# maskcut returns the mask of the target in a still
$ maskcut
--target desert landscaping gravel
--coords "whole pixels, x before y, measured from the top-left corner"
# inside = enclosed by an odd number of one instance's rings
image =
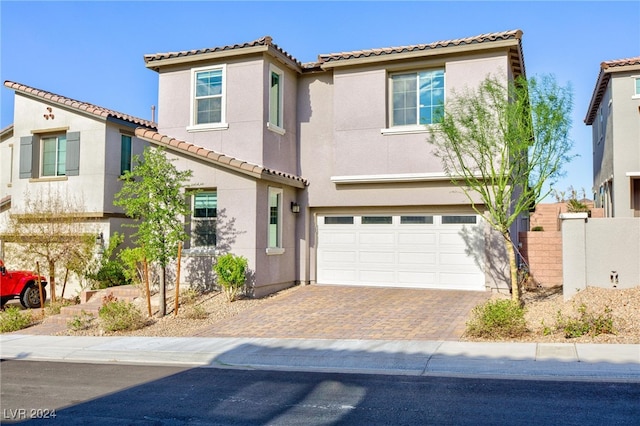
[[[570,300],[564,302],[561,288],[541,289],[527,292],[522,296],[525,303],[525,316],[529,332],[524,336],[510,341],[528,342],[595,343],[640,344],[640,286],[628,289],[609,289],[590,287],[581,291]],[[242,312],[259,306],[283,295],[287,292],[295,291],[300,287],[294,287],[261,299],[242,298],[231,303],[227,301],[222,293],[212,292],[200,296],[193,305],[181,306],[176,317],[171,309],[164,318],[154,317],[147,326],[139,330],[113,333],[110,335],[151,336],[191,336],[222,320],[236,318],[240,321]],[[564,318],[577,318],[579,314],[578,308],[584,304],[587,312],[597,315],[602,315],[610,308],[615,334],[588,335],[567,339],[562,331],[553,331],[559,311]],[[68,331],[62,334],[73,335],[106,335],[96,327],[80,331]],[[206,314],[205,318],[193,319],[194,306],[199,306],[199,311]],[[462,340],[493,340],[491,339],[470,339],[463,336]],[[170,298],[166,306],[173,307],[173,302]],[[496,298],[508,296],[496,295]]]

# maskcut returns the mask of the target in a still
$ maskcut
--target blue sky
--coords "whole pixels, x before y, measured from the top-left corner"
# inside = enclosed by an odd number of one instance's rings
[[[563,2],[541,1],[480,1],[341,2],[337,1],[237,2],[200,1],[188,2],[157,1],[63,2],[1,1],[0,6],[0,79],[10,80],[147,119],[151,118],[151,105],[157,104],[157,74],[144,67],[143,54],[212,47],[255,40],[266,35],[272,36],[275,43],[302,62],[315,61],[318,54],[432,42],[516,29],[524,30],[523,47],[527,75],[554,74],[561,84],[571,83],[574,91],[573,129],[571,134],[578,157],[566,167],[567,177],[557,184],[557,190],[564,190],[570,185],[590,192],[592,182],[591,133],[583,121],[602,61],[640,56],[640,1],[573,1]],[[1,88],[1,129],[13,122],[13,90]]]

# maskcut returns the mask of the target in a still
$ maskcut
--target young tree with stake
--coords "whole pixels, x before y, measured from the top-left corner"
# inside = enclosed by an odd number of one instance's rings
[[[179,242],[186,238],[183,219],[189,212],[189,207],[185,201],[183,190],[193,174],[191,170],[179,171],[165,155],[161,148],[146,147],[142,160],[135,155],[133,170],[124,173],[122,189],[116,194],[114,204],[123,207],[128,216],[138,220],[137,230],[134,234],[138,244],[144,247],[145,255],[149,261],[156,262],[161,267],[160,282],[160,316],[166,315],[166,269],[170,261],[176,258]]]
[[[520,303],[520,290],[518,285],[516,258],[510,228],[519,216],[527,212],[549,194],[553,185],[562,174],[562,167],[571,160],[572,143],[568,136],[571,125],[572,93],[570,86],[561,87],[552,76],[527,79],[519,77],[514,81],[503,83],[506,79],[490,75],[482,81],[477,89],[454,94],[446,103],[441,123],[431,130],[430,141],[435,147],[435,153],[441,160],[445,171],[455,185],[459,186],[470,201],[473,209],[486,220],[488,224],[502,235],[509,261],[512,299]]]

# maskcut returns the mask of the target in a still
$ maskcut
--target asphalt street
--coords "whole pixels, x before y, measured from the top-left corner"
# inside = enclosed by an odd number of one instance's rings
[[[6,360],[1,363],[2,395],[2,422],[6,423],[43,424],[42,416],[46,423],[72,425],[100,424],[121,425],[265,425],[304,425],[453,424],[457,425],[508,424],[603,425],[636,425],[640,414],[640,383],[575,380],[537,380],[352,374],[174,367],[137,365],[93,364]]]

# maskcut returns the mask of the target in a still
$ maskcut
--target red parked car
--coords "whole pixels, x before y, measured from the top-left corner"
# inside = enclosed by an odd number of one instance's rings
[[[38,276],[30,271],[11,271],[7,270],[1,258],[0,261],[0,308],[4,308],[5,303],[10,300],[18,298],[21,304],[26,308],[37,308],[41,307],[40,292],[38,286]],[[44,287],[47,285],[46,278],[40,275],[40,280],[42,285],[43,299],[46,300],[46,291]]]

